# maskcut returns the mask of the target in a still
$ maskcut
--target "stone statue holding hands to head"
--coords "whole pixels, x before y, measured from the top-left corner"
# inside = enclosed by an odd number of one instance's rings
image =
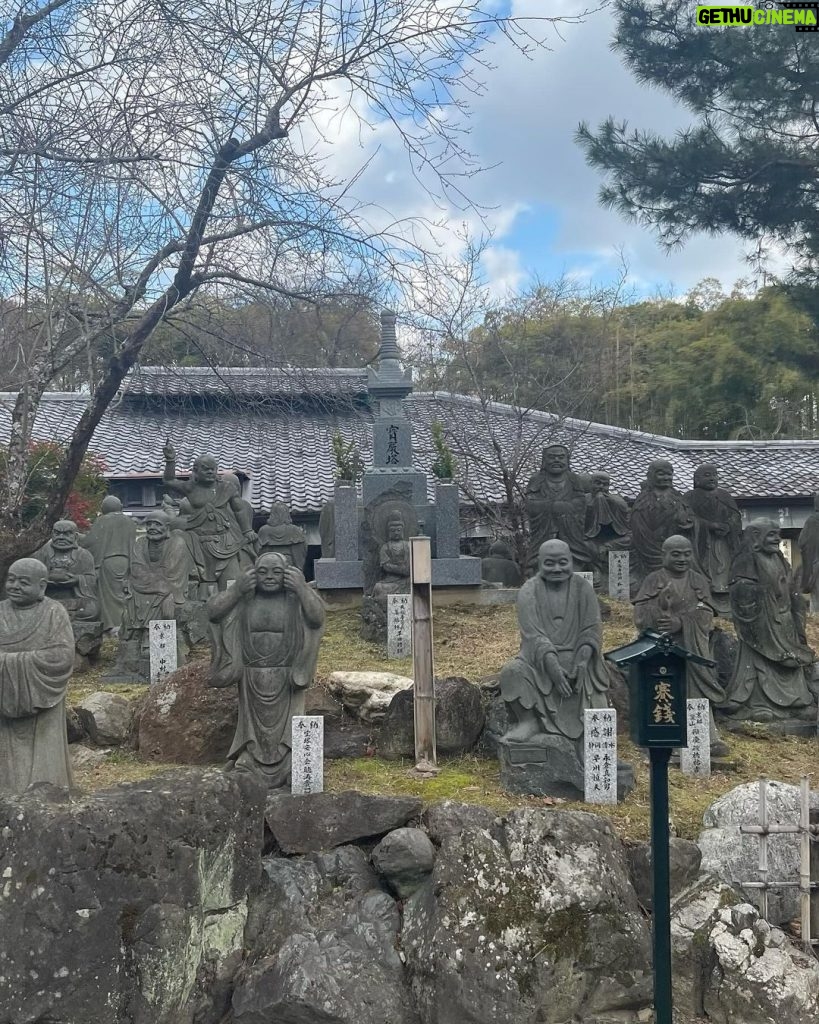
[[[260,555],[252,568],[241,575],[233,586],[209,599],[206,610],[212,626],[213,646],[211,686],[239,686],[239,719],[227,766],[234,770],[253,773],[272,788],[287,786],[291,775],[291,717],[304,713],[305,689],[312,683],[326,616],[324,604],[318,594],[308,586],[303,575],[280,552]]]
[[[65,691],[74,665],[74,638],[68,614],[63,606],[45,596],[49,572],[40,560],[26,558],[14,562],[8,572],[6,583],[7,600],[0,601],[0,790],[22,793],[30,785],[43,782],[66,788],[72,783],[66,730]]]

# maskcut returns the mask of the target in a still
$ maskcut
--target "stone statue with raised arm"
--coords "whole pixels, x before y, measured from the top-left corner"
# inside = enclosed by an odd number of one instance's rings
[[[163,450],[165,461],[163,480],[166,487],[180,494],[187,500],[190,510],[184,517],[184,529],[195,532],[201,545],[205,562],[206,584],[215,585],[221,590],[226,588],[228,580],[237,578],[241,571],[251,565],[256,553],[256,536],[252,528],[252,509],[241,497],[239,481],[233,474],[219,475],[217,460],[212,456],[200,456],[194,461],[191,480],[185,481],[176,479],[175,450],[169,443]]]
[[[313,679],[326,615],[324,604],[318,594],[308,586],[301,571],[292,566],[282,553],[260,554],[253,568],[243,573],[232,587],[210,598],[206,607],[212,628],[213,650],[211,686],[239,686],[239,715],[236,733],[228,758],[229,769],[255,774],[273,789],[288,785],[291,768],[291,717],[304,714],[305,692]]]
[[[66,728],[65,693],[74,663],[74,638],[68,613],[62,605],[46,596],[48,569],[39,559],[26,558],[14,562],[8,571],[5,588],[7,599],[0,602],[0,790],[21,793],[34,783],[48,783],[63,787],[70,787],[71,777]]]

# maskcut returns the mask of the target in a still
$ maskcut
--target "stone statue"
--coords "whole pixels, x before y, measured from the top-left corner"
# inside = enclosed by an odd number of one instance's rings
[[[608,555],[610,551],[628,550],[631,545],[630,510],[624,497],[610,491],[610,476],[604,472],[596,472],[591,475],[591,492],[588,498],[585,535],[590,552],[593,570],[603,579],[608,578]]]
[[[313,679],[326,612],[320,596],[308,586],[301,571],[290,565],[281,552],[259,555],[254,567],[240,576],[233,587],[210,598],[207,607],[213,634],[212,686],[239,685],[239,716],[235,737],[228,756],[230,769],[257,774],[272,788],[288,785],[291,765],[291,718],[304,713],[305,691]]]
[[[110,495],[103,499],[100,515],[79,543],[92,554],[97,575],[101,619],[105,630],[118,629],[121,623],[124,601],[124,585],[129,571],[130,553],[136,537],[136,522],[122,512],[122,502],[114,496]]]
[[[50,541],[37,551],[35,557],[45,564],[48,570],[48,580],[47,595],[64,606],[72,620],[95,621],[99,619],[99,605],[97,589],[97,576],[93,556],[79,545],[78,527],[71,520],[61,520],[54,524]]]
[[[764,722],[787,720],[806,720],[816,723],[817,708],[807,680],[812,677],[814,654],[806,644],[803,601],[794,582],[789,565],[779,550],[780,530],[772,520],[756,519],[744,531],[742,547],[732,563],[730,593],[733,620],[739,640],[739,647],[723,710],[733,718]]]
[[[66,728],[65,693],[74,663],[74,638],[68,613],[59,603],[45,596],[48,579],[47,567],[37,559],[28,558],[15,561],[8,571],[5,588],[8,600],[0,601],[0,790],[21,793],[33,783],[48,783],[63,787],[70,787],[71,775]]]
[[[715,609],[719,614],[728,614],[730,610],[729,589],[731,563],[739,548],[742,531],[741,515],[738,506],[729,492],[718,486],[718,468],[710,463],[698,466],[694,473],[694,487],[684,495],[684,500],[691,510],[694,518],[693,542],[695,558],[702,572],[708,580]]]
[[[649,574],[644,580],[634,601],[634,620],[638,629],[672,634],[675,642],[689,651],[707,659],[711,659],[710,636],[714,620],[708,578],[693,569],[693,551],[691,543],[686,537],[676,535],[666,539],[662,547],[663,567]],[[690,663],[686,665],[688,699],[707,698],[710,703],[710,744],[712,757],[724,757],[729,752],[726,744],[720,739],[714,719],[713,707],[721,705],[725,699],[725,693],[717,678],[716,668]]]
[[[405,594],[410,592],[410,544],[405,538],[404,520],[399,511],[389,515],[387,522],[387,541],[379,548],[379,575],[372,590],[372,597],[385,602],[389,594]]]
[[[608,674],[602,658],[602,629],[599,605],[592,586],[584,579],[573,575],[571,552],[567,543],[551,539],[541,545],[538,556],[538,574],[523,585],[518,596],[517,607],[521,638],[521,652],[501,669],[500,689],[509,713],[511,727],[503,738],[504,742],[524,742],[543,735],[563,738],[582,745],[585,708],[607,708]]]
[[[810,595],[811,612],[819,611],[819,492],[815,492],[814,497],[814,511],[807,519],[798,537],[798,544],[801,556],[801,588],[802,592]]]
[[[636,575],[639,580],[662,567],[662,545],[669,536],[680,534],[689,536],[694,525],[692,512],[680,493],[673,488],[673,468],[670,462],[656,459],[649,464],[646,480],[641,491],[632,508],[631,517],[632,541]]]
[[[481,572],[482,580],[487,583],[498,584],[504,587],[511,588],[520,587],[523,581],[520,567],[515,559],[514,552],[510,544],[502,540],[497,540],[490,547],[488,556],[481,559]]]
[[[235,579],[242,570],[251,564],[256,552],[256,536],[252,529],[252,509],[241,497],[238,479],[232,473],[219,476],[217,460],[211,456],[201,456],[194,461],[191,481],[176,480],[174,448],[168,443],[163,450],[166,464],[163,479],[165,486],[181,494],[187,500],[190,510],[179,517],[184,519],[184,529],[195,532],[201,544],[205,559],[206,583],[225,589],[228,579]]]
[[[183,620],[190,580],[196,573],[185,538],[180,531],[172,531],[168,516],[160,511],[153,511],[144,520],[145,536],[137,539],[132,550],[130,572],[126,585],[126,595],[117,661],[110,674],[111,679],[132,679],[146,681],[150,679],[149,624],[152,620]],[[184,663],[181,632],[177,630],[177,665]]]
[[[272,505],[266,525],[262,526],[258,535],[259,553],[272,552],[279,552],[285,555],[293,566],[303,571],[307,553],[307,539],[304,530],[292,523],[290,512],[285,503],[277,502]]]
[[[560,444],[544,447],[542,455],[541,469],[527,482],[526,503],[530,529],[530,552],[528,569],[530,574],[536,572],[540,548],[544,541],[557,538],[569,544],[576,570],[581,571],[590,568],[590,550],[585,538],[587,495],[578,477],[570,471],[568,448]]]

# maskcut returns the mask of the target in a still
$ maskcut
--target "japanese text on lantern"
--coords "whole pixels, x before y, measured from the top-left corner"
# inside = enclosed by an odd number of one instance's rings
[[[662,679],[654,684],[654,692],[652,717],[654,724],[676,724],[676,718],[670,681]],[[664,674],[665,670],[661,668],[660,672]]]

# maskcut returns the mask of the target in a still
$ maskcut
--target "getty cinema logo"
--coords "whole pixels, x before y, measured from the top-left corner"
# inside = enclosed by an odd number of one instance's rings
[[[786,25],[794,26],[796,32],[819,32],[819,0],[804,2],[799,0],[774,4],[761,3],[757,6],[736,5],[732,6],[696,6],[696,23],[701,26],[753,26]]]

